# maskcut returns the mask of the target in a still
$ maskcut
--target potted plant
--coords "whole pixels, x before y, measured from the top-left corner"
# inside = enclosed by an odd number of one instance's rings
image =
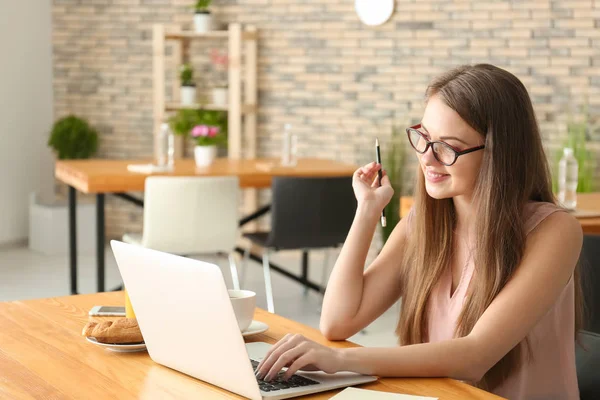
[[[218,126],[201,124],[193,127],[190,133],[195,142],[194,154],[195,162],[197,167],[204,167],[210,165],[216,157],[217,151],[217,145],[221,142],[223,137]]]
[[[98,132],[90,126],[87,121],[73,115],[69,115],[56,121],[53,126],[48,142],[48,146],[56,152],[58,159],[82,159],[89,158],[97,152],[98,146]]]
[[[227,143],[227,113],[222,111],[181,109],[177,114],[169,119],[169,123],[174,133],[180,135],[190,136],[195,143],[194,155],[198,167],[210,165],[216,156],[217,146]]]
[[[228,56],[227,54],[223,54],[217,49],[213,49],[211,53],[211,60],[217,71],[219,76],[216,84],[212,90],[212,103],[215,105],[226,106],[228,103],[228,83],[227,78]]]
[[[186,63],[180,66],[180,77],[181,85],[180,89],[181,105],[193,105],[196,101],[196,87],[195,83],[193,79],[193,69],[190,63]]]
[[[60,196],[56,197],[57,191],[64,195],[65,185],[53,188],[49,193],[31,192],[29,200],[29,249],[47,255],[67,255],[68,239],[66,235],[57,235],[56,232],[68,232],[67,217],[69,212],[66,201]],[[54,151],[58,160],[79,159],[86,159],[95,155],[98,149],[99,140],[97,131],[89,125],[87,121],[74,115],[69,115],[56,121],[51,130],[47,144]],[[96,211],[95,202],[90,202],[85,196],[78,199],[76,212],[78,227],[84,232],[96,230]],[[96,246],[94,238],[90,235],[82,235],[78,240],[77,250],[80,255],[87,254],[95,254]]]
[[[212,19],[211,12],[208,8],[213,0],[196,0],[194,20],[195,31],[198,33],[205,33],[210,31],[212,27]]]

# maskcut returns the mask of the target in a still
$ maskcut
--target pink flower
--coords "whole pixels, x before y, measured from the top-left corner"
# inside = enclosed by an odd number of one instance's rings
[[[221,51],[217,49],[212,49],[211,54],[211,60],[214,65],[226,67],[228,63],[228,56],[226,53],[221,55]]]
[[[191,133],[193,137],[197,137],[204,136],[204,137],[209,135],[209,128],[205,125],[198,125],[193,128]]]
[[[208,128],[208,136],[211,137],[215,137],[219,132],[219,128],[220,127],[212,126]]]

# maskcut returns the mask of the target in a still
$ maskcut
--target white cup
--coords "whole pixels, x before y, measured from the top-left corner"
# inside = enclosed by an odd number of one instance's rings
[[[254,314],[256,303],[256,293],[248,290],[228,290],[229,296],[241,332],[246,330],[251,324]]]

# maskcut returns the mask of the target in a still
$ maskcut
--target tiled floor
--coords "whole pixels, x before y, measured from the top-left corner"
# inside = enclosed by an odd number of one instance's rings
[[[0,301],[8,301],[69,295],[68,256],[47,256],[39,254],[23,247],[12,249],[0,249]],[[305,294],[304,287],[272,271],[275,305],[277,313],[286,317],[317,328],[319,323],[319,311],[321,296],[311,291]],[[394,346],[398,342],[394,332],[397,321],[398,307],[394,306],[373,323],[368,328],[350,339],[355,342],[367,346]],[[79,256],[78,285],[80,293],[95,293],[96,280],[95,256]],[[257,292],[257,305],[266,309],[262,268],[258,263],[249,261],[244,288]],[[298,274],[300,270],[300,252],[281,252],[272,256],[273,262],[281,265],[291,272]],[[107,247],[106,256],[106,288],[113,288],[121,283],[120,276],[112,252]],[[321,279],[322,252],[312,252],[310,258],[311,264],[310,279],[319,283]],[[216,261],[221,266],[227,285],[231,287],[227,260]]]

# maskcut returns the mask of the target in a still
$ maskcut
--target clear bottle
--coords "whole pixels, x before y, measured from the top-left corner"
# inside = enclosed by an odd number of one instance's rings
[[[578,162],[574,156],[574,152],[572,148],[563,148],[563,156],[559,162],[559,178],[558,182],[559,186],[559,190],[558,199],[562,206],[568,209],[575,209],[577,204],[576,192],[578,183]]]
[[[171,172],[174,168],[175,145],[175,137],[171,130],[169,128],[168,143],[168,149],[167,153],[168,155],[168,167]]]
[[[174,137],[168,123],[162,123],[159,130],[159,151],[158,155],[157,164],[159,167],[172,168],[174,164]]]
[[[281,165],[284,166],[290,166],[292,162],[291,158],[292,136],[291,132],[292,126],[291,124],[285,124],[283,133],[282,138],[282,142]]]
[[[292,134],[290,140],[290,166],[296,166],[297,164],[298,143],[298,137],[296,134]]]

